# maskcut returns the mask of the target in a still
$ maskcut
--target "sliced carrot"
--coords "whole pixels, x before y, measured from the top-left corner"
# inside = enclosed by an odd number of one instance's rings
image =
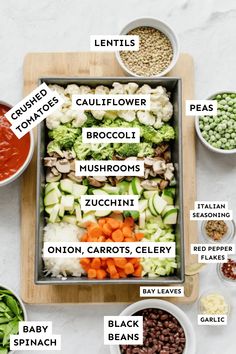
[[[105,242],[106,241],[106,237],[104,236],[100,236],[97,241],[98,242]]]
[[[81,239],[81,242],[87,242],[88,238],[88,234],[86,233],[84,233]]]
[[[132,274],[134,272],[134,268],[132,263],[128,262],[125,266],[124,270],[127,275]]]
[[[97,275],[97,273],[95,269],[90,268],[88,271],[88,278],[91,279],[95,279]]]
[[[122,270],[125,266],[127,262],[126,258],[115,258],[114,260],[115,266],[121,268]]]
[[[130,237],[132,235],[132,231],[130,227],[126,226],[125,225],[122,229],[122,230],[124,237]]]
[[[136,233],[135,236],[136,240],[139,241],[143,239],[144,238],[144,234],[142,233]]]
[[[114,231],[115,230],[119,228],[120,226],[120,221],[117,220],[112,218],[107,218],[107,222],[111,227]]]
[[[123,240],[126,242],[135,242],[134,238],[128,237],[127,237]]]
[[[89,265],[90,263],[90,259],[88,258],[84,258],[80,259],[80,264],[83,265]]]
[[[121,230],[118,229],[116,230],[112,233],[112,237],[113,241],[118,242],[123,242],[124,238],[124,236]]]
[[[139,265],[139,259],[137,258],[130,258],[129,261],[131,263],[134,265],[137,264],[137,261]]]
[[[93,227],[88,230],[88,235],[93,238],[97,238],[101,236],[102,236],[102,229],[98,226],[94,227]]]
[[[106,219],[104,218],[100,218],[98,221],[99,226],[103,226],[106,222]]]
[[[105,242],[114,242],[111,238],[107,238]]]
[[[127,278],[127,276],[125,272],[123,272],[125,271],[120,269],[118,272],[121,279],[122,278]]]
[[[119,279],[120,277],[118,272],[112,274],[110,273],[111,278],[114,279]]]
[[[107,274],[105,270],[101,269],[98,269],[97,272],[97,279],[102,279],[106,278]]]
[[[100,269],[101,265],[101,260],[98,258],[94,258],[91,263],[91,268],[96,269],[96,270]]]
[[[142,267],[140,264],[137,269],[133,272],[133,275],[136,277],[141,277],[142,273]]]
[[[102,230],[104,234],[104,235],[109,236],[111,236],[112,232],[112,230],[111,226],[107,223],[105,223],[102,228]]]

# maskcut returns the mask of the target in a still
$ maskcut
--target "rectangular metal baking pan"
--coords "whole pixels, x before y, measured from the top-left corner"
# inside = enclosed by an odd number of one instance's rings
[[[182,154],[182,83],[180,78],[132,78],[128,77],[90,78],[71,77],[67,78],[39,78],[39,84],[44,82],[47,84],[57,84],[63,86],[70,84],[87,85],[94,87],[98,85],[104,85],[111,86],[113,82],[119,82],[124,84],[130,82],[135,82],[140,85],[147,84],[153,87],[160,85],[166,88],[171,94],[171,99],[174,109],[174,114],[172,120],[173,125],[176,131],[176,137],[175,141],[172,145],[172,160],[175,166],[177,184],[176,203],[179,207],[178,222],[176,228],[176,254],[178,266],[176,272],[173,276],[154,278],[129,278],[117,280],[108,279],[102,280],[91,280],[85,277],[68,277],[65,279],[53,278],[49,276],[45,277],[44,266],[42,258],[43,234],[43,229],[45,225],[43,206],[43,196],[45,181],[45,173],[43,163],[43,159],[46,152],[47,138],[45,120],[38,126],[37,153],[37,172],[36,225],[36,246],[35,269],[35,284],[71,285],[90,284],[135,284],[165,284],[163,285],[182,283],[184,282],[184,237],[183,208],[183,177]]]

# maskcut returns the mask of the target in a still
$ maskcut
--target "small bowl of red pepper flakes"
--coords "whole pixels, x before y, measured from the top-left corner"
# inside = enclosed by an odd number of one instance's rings
[[[229,255],[228,260],[227,262],[218,264],[217,267],[217,271],[219,278],[225,282],[227,284],[232,285],[236,285],[236,256]]]

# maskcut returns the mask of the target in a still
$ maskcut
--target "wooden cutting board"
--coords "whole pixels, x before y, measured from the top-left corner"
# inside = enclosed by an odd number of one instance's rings
[[[35,222],[36,152],[36,148],[34,156],[28,168],[22,177],[21,192],[21,295],[24,302],[32,304],[71,303],[101,303],[122,302],[127,303],[139,300],[139,285],[83,285],[77,286],[55,285],[51,286],[45,285],[34,285],[35,234]],[[26,57],[24,63],[24,96],[30,93],[37,85],[38,77],[67,77],[81,76],[86,77],[93,76],[124,76],[112,53],[88,53],[29,53]],[[184,116],[184,103],[186,99],[194,99],[194,67],[192,58],[187,54],[181,54],[177,64],[169,76],[181,77],[183,81],[183,143],[184,165],[184,204],[185,226],[185,255],[186,265],[195,262],[196,258],[190,255],[190,243],[197,243],[197,231],[195,223],[189,221],[189,210],[194,206],[196,186],[195,173],[196,164],[195,153],[195,135],[193,118]],[[179,298],[165,299],[177,303],[190,303],[195,301],[198,295],[199,283],[198,275],[186,276],[185,287],[185,298]]]

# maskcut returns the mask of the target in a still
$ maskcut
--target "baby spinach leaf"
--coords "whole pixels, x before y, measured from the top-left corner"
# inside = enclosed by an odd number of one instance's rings
[[[10,338],[10,335],[13,334],[17,334],[19,329],[19,323],[16,319],[15,321],[12,321],[7,324],[6,327],[4,334],[3,340],[2,343],[4,347],[8,342]]]
[[[20,314],[20,310],[18,305],[18,301],[17,303],[16,299],[11,296],[6,296],[6,304],[15,315],[19,315]]]

